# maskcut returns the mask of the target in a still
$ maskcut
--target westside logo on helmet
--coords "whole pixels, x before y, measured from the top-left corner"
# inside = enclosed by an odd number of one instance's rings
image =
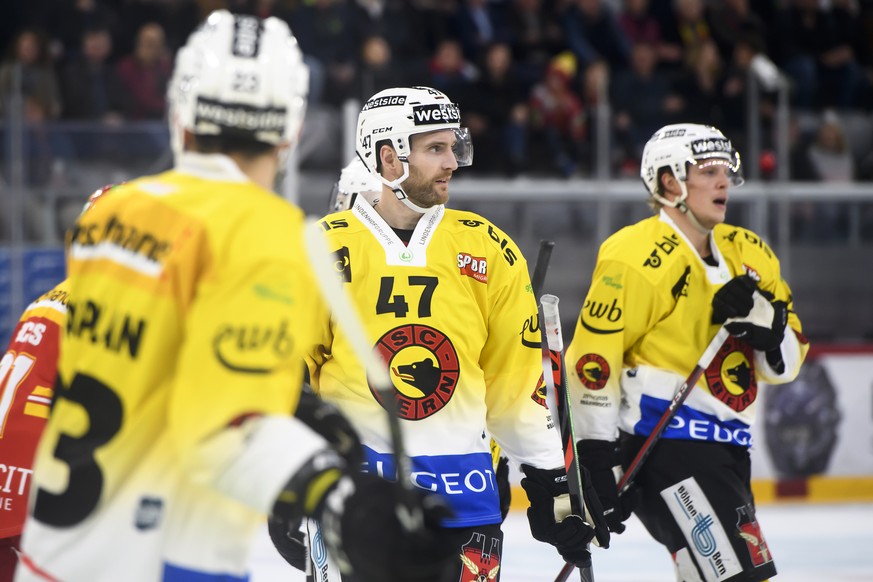
[[[366,111],[375,108],[387,106],[400,106],[405,104],[406,100],[406,95],[391,95],[389,96],[384,96],[371,99],[363,106],[362,111]]]
[[[719,152],[731,153],[733,149],[730,140],[715,138],[710,138],[693,141],[691,144],[691,148],[694,155],[709,153],[721,153]]]
[[[413,121],[416,126],[421,125],[430,125],[452,123],[460,123],[460,111],[456,104],[450,103],[418,105],[413,106]]]

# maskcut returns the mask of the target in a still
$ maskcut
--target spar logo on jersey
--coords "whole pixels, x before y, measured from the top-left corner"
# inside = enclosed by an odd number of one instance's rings
[[[500,569],[500,540],[475,531],[469,540],[462,546],[460,556],[461,561],[465,567],[462,571],[459,582],[486,582],[496,579]]]
[[[351,282],[352,278],[349,248],[344,246],[334,252],[336,259],[334,263],[334,267],[343,282]]]
[[[458,267],[461,274],[472,278],[482,283],[488,283],[487,270],[487,262],[485,258],[481,257],[476,257],[464,252],[459,252],[457,256]]]
[[[656,269],[660,267],[663,261],[662,254],[664,258],[673,253],[680,243],[678,235],[674,233],[668,236],[662,235],[660,239],[654,242],[655,247],[644,262],[643,266]]]
[[[421,420],[435,414],[447,404],[455,392],[460,375],[458,355],[451,341],[443,332],[427,325],[413,324],[396,327],[384,334],[376,344],[375,350],[389,366],[392,382],[395,392],[394,396],[400,418],[408,420]],[[376,400],[384,407],[381,393],[370,383],[370,390]]]
[[[575,365],[575,370],[578,377],[584,386],[591,390],[600,390],[605,386],[610,376],[610,367],[606,360],[598,354],[592,353],[588,353],[579,358]]]
[[[715,397],[733,410],[740,412],[744,410],[756,400],[758,391],[753,362],[753,349],[746,343],[730,335],[728,340],[724,343],[705,372],[705,376],[708,388]]]

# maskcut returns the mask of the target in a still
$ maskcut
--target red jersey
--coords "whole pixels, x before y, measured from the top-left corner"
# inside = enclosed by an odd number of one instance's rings
[[[35,449],[49,414],[59,356],[60,336],[66,318],[67,289],[64,281],[28,306],[15,329],[8,349],[0,361],[0,539],[20,535],[27,512],[27,502]]]

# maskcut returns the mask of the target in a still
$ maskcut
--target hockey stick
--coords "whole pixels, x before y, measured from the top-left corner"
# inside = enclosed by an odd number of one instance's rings
[[[553,241],[541,240],[537,258],[534,267],[533,273],[531,280],[532,290],[535,298],[538,298],[542,290],[544,283],[550,260],[551,254],[555,244]]]
[[[620,495],[627,491],[640,469],[642,464],[650,453],[665,429],[675,416],[680,408],[703,373],[710,364],[730,334],[723,325],[718,331],[704,351],[690,374],[676,392],[664,413],[627,468],[617,486]]]
[[[576,499],[578,508],[584,513],[585,508],[577,450],[567,387],[565,363],[563,357],[563,339],[558,306],[559,300],[557,296],[546,294],[540,299],[540,316],[542,321],[543,339],[543,360],[544,376],[547,392],[547,404],[554,420],[558,426],[562,441],[569,490],[571,497]],[[580,567],[580,582],[594,582],[593,568],[590,561],[588,565]],[[555,582],[566,582],[576,565],[568,562],[564,565]]]
[[[319,220],[309,219],[305,229],[305,239],[309,258],[323,294],[332,312],[332,316],[343,329],[356,355],[365,367],[368,377],[381,396],[381,401],[387,412],[390,435],[394,454],[397,481],[399,488],[397,516],[402,526],[409,532],[420,531],[423,526],[423,516],[417,504],[412,482],[409,478],[411,474],[411,462],[405,451],[404,441],[398,415],[393,384],[388,374],[386,363],[375,353],[357,309],[340,283],[332,266],[335,260],[328,249]]]

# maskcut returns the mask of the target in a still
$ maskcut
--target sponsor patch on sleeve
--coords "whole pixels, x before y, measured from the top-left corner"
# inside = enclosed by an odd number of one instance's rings
[[[610,368],[608,362],[600,355],[593,353],[588,353],[579,358],[575,365],[576,374],[583,385],[592,390],[600,390],[605,386],[610,376]]]

